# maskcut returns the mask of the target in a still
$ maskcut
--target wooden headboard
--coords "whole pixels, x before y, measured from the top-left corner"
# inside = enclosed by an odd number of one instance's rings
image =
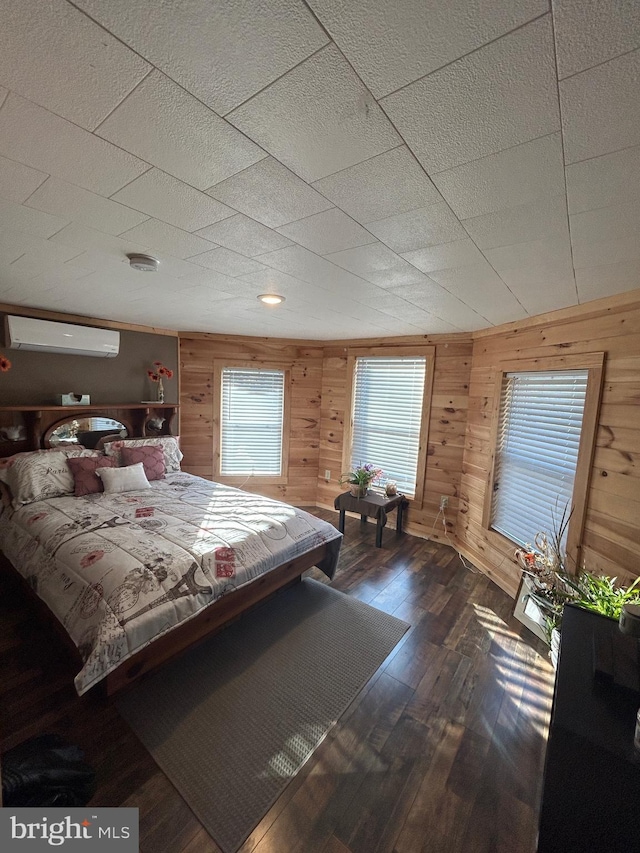
[[[70,420],[81,420],[87,417],[102,417],[116,420],[125,425],[130,437],[139,437],[174,434],[173,423],[178,411],[178,405],[161,403],[155,404],[133,404],[90,405],[78,406],[0,406],[0,458],[5,458],[19,452],[42,449],[48,446],[48,437],[56,427]],[[17,440],[11,440],[4,431],[12,427],[21,427],[21,437]],[[162,427],[155,430],[149,421],[157,418],[162,419]]]

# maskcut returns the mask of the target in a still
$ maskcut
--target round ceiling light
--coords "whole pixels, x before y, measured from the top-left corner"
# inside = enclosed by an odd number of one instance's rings
[[[275,294],[263,294],[256,297],[261,301],[266,304],[271,305],[276,305],[281,303],[285,301],[285,297]]]
[[[130,266],[134,269],[147,272],[153,271],[157,271],[160,265],[160,261],[150,256],[141,254],[128,255]]]

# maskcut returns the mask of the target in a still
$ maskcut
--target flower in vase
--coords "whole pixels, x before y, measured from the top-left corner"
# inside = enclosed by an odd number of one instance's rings
[[[152,370],[147,370],[147,376],[152,381],[158,383],[158,402],[164,402],[164,394],[163,379],[173,379],[173,370],[164,366],[162,362],[158,361],[154,361]]]
[[[357,485],[365,489],[369,487],[373,481],[381,477],[383,473],[382,469],[375,467],[371,462],[357,467],[352,471],[343,473],[339,481],[340,484],[348,483],[351,485]]]

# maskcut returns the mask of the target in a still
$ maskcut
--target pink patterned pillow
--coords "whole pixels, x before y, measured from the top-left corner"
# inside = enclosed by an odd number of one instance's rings
[[[158,445],[146,445],[135,447],[129,447],[125,444],[121,450],[122,465],[127,466],[142,462],[146,476],[149,481],[163,479],[165,476],[166,468],[164,452],[162,446]]]
[[[71,457],[67,459],[67,464],[70,469],[74,479],[74,494],[76,497],[103,492],[104,488],[102,480],[96,474],[96,469],[104,467],[114,467],[114,460],[103,456],[97,457]]]

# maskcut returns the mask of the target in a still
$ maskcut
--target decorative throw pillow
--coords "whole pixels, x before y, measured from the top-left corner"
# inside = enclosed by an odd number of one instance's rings
[[[150,484],[145,474],[142,462],[130,466],[119,468],[97,468],[95,473],[102,481],[104,485],[104,491],[109,494],[148,489],[150,488]]]
[[[121,450],[122,465],[129,466],[141,462],[143,465],[146,476],[149,481],[162,479],[165,478],[166,465],[164,452],[162,447],[158,445],[146,445],[138,447],[130,447],[125,444]]]
[[[68,457],[89,457],[98,455],[94,451],[77,448],[63,450],[34,451],[15,455],[8,460],[6,466],[0,467],[0,478],[9,488],[12,495],[14,508],[40,500],[74,494],[74,480],[67,463]]]
[[[98,457],[69,457],[66,461],[74,480],[74,494],[76,497],[83,496],[90,494],[99,493],[104,491],[103,483],[96,473],[98,468],[106,467],[110,468],[114,466],[114,460],[102,455]]]
[[[179,448],[178,437],[174,436],[161,436],[136,439],[129,439],[110,442],[104,444],[104,451],[107,456],[113,456],[118,460],[116,464],[121,465],[121,452],[123,447],[129,448],[147,446],[161,446],[163,450],[165,459],[166,472],[171,472],[180,471],[180,462],[183,456]]]

